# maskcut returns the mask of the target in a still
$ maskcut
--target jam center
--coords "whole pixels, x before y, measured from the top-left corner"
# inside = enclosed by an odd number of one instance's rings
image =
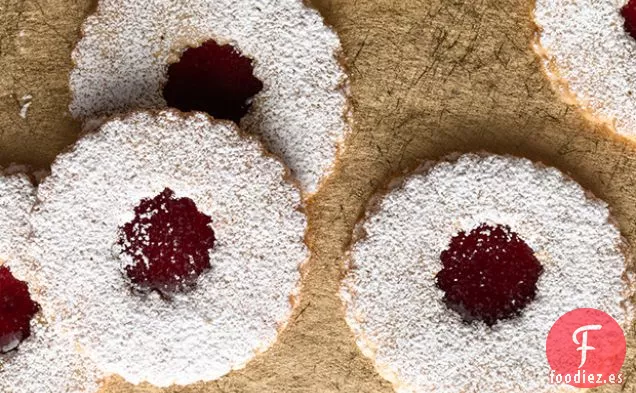
[[[621,10],[621,14],[624,19],[624,27],[625,31],[631,35],[636,40],[636,0],[630,0]]]
[[[436,285],[445,292],[444,300],[448,307],[458,312],[465,321],[480,320],[491,326],[501,319],[517,316],[525,306],[535,298],[537,281],[543,269],[530,247],[506,226],[482,224],[469,233],[461,232],[452,238],[449,247],[440,254],[442,269],[436,276]]]
[[[121,249],[120,257],[123,262],[123,270],[132,283],[142,290],[157,290],[162,293],[184,290],[193,286],[200,275],[211,267],[209,251],[214,247],[215,235],[210,225],[212,221],[210,217],[200,212],[190,198],[174,198],[174,192],[167,187],[163,192],[151,199],[143,199],[134,210],[135,216],[133,220],[120,228],[118,245]]]
[[[9,268],[4,266],[0,266],[0,353],[5,353],[17,348],[20,343],[29,337],[31,333],[30,322],[34,316],[40,309],[39,305],[31,299],[27,283],[16,279],[12,274]]]
[[[250,99],[263,88],[262,82],[253,75],[252,59],[242,56],[232,45],[220,45],[210,39],[199,47],[187,49],[178,62],[169,66],[168,73],[168,80],[163,89],[163,95],[168,105],[185,112],[190,111],[199,111],[206,112],[215,118],[232,120],[237,123],[247,112],[250,106]]]

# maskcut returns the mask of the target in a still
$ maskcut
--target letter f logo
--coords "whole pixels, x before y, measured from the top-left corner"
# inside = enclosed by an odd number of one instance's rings
[[[594,350],[595,348],[587,345],[588,333],[589,330],[600,330],[602,327],[602,325],[586,325],[580,327],[573,332],[572,338],[573,342],[578,345],[580,344],[580,347],[577,348],[577,351],[581,351],[581,362],[578,368],[580,369],[586,362],[586,355],[588,350]],[[577,339],[577,335],[582,332],[582,338],[581,342]]]

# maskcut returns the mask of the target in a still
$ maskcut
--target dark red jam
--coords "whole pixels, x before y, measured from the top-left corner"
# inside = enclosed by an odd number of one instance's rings
[[[636,0],[630,0],[621,10],[621,14],[624,19],[624,27],[625,31],[631,35],[636,40]]]
[[[200,212],[190,198],[174,198],[174,192],[167,187],[163,192],[151,199],[143,199],[134,210],[135,218],[120,228],[120,237],[118,243],[125,255],[123,269],[125,274],[139,290],[157,290],[164,295],[193,287],[200,275],[211,267],[209,253],[215,242],[215,235],[210,225],[212,221],[210,217]]]
[[[253,75],[252,59],[242,56],[232,45],[219,45],[213,40],[209,40],[198,47],[186,49],[179,61],[169,66],[168,73],[168,80],[163,90],[163,95],[169,106],[185,112],[190,111],[200,111],[205,112],[218,119],[228,119],[238,123],[249,109],[252,97],[263,89],[263,83]]]
[[[30,322],[41,307],[32,300],[29,292],[27,283],[16,279],[12,274],[9,268],[4,266],[0,266],[0,353],[5,353],[17,348],[19,344],[31,335]]]
[[[448,307],[458,312],[466,322],[480,320],[491,326],[499,320],[513,317],[519,315],[522,309],[535,298],[537,281],[543,270],[541,265],[528,245],[506,226],[482,224],[469,233],[461,232],[452,238],[449,247],[441,253],[442,270],[436,276],[436,285],[445,292],[444,300]]]

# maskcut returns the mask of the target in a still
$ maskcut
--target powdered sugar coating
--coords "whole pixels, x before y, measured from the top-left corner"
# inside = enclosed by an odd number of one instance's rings
[[[541,28],[540,43],[547,51],[548,61],[545,65],[547,73],[552,74],[552,62],[558,67],[557,75],[553,75],[556,81],[562,76],[580,102],[589,107],[600,117],[612,122],[620,134],[631,136],[636,135],[636,76],[634,70],[634,60],[636,56],[636,41],[624,29],[624,20],[619,11],[626,4],[628,0],[536,0],[535,16],[537,23]]]
[[[363,225],[366,236],[355,244],[350,253],[350,271],[344,282],[341,294],[347,308],[347,320],[357,337],[357,342],[365,354],[373,359],[379,372],[394,383],[398,391],[439,392],[548,392],[567,388],[548,384],[549,367],[545,353],[545,341],[552,324],[563,314],[579,307],[593,307],[607,312],[625,326],[634,319],[632,311],[626,311],[621,304],[627,298],[628,284],[622,280],[625,264],[619,231],[608,222],[609,214],[605,204],[589,198],[581,187],[555,169],[536,166],[526,159],[468,154],[455,161],[437,164],[428,173],[412,175],[401,187],[389,192]],[[491,328],[481,322],[467,324],[443,303],[443,291],[435,286],[435,275],[441,270],[440,253],[447,248],[451,238],[461,230],[470,230],[484,223],[509,225],[533,250],[544,269],[538,281],[536,299],[527,305],[520,317],[500,321]]]
[[[301,203],[299,191],[284,181],[285,167],[275,159],[265,156],[256,141],[241,137],[233,123],[212,121],[204,114],[183,115],[169,111],[156,114],[142,112],[109,121],[97,133],[86,136],[69,152],[60,156],[52,166],[52,174],[41,184],[32,220],[34,229],[34,254],[44,273],[48,293],[57,310],[68,310],[62,324],[72,330],[79,345],[104,375],[116,373],[133,383],[147,381],[155,385],[188,384],[202,380],[212,380],[242,366],[256,354],[272,344],[291,312],[293,298],[297,295],[301,264],[308,258],[304,241],[305,217],[298,209]],[[212,268],[200,276],[195,289],[166,300],[153,293],[145,297],[131,292],[129,283],[122,275],[114,247],[118,239],[118,228],[133,218],[133,209],[141,199],[155,196],[168,187],[173,190],[176,198],[187,197],[195,202],[199,211],[210,216],[217,240],[210,254]]]
[[[19,173],[20,168],[16,167],[12,167],[7,170],[0,169],[0,222],[2,226],[2,230],[0,230],[0,261],[9,262],[7,261],[22,259],[26,249],[26,242],[29,236],[31,229],[28,216],[35,200],[35,188],[26,175]]]
[[[26,176],[21,174],[4,175],[0,174],[0,220],[2,227],[0,234],[0,264],[6,264],[17,279],[28,282],[31,297],[41,305],[41,311],[31,322],[31,336],[22,342],[17,349],[6,354],[0,354],[0,391],[6,393],[84,393],[97,391],[97,387],[94,378],[89,378],[90,372],[84,366],[82,356],[75,349],[68,337],[57,322],[57,317],[41,292],[40,283],[40,273],[26,254],[27,246],[31,231],[29,216],[35,200],[35,188]]]
[[[42,316],[32,322],[31,335],[28,339],[22,342],[17,350],[4,355],[0,355],[0,390],[4,393],[92,393],[98,391],[98,376],[97,371],[90,362],[79,350],[71,338],[69,332],[58,323],[57,316],[52,314],[50,304],[42,297],[36,294],[32,298],[42,306]],[[9,263],[12,273],[19,264]],[[21,277],[28,280],[31,288],[34,281],[25,277]]]
[[[166,105],[161,92],[166,80],[168,63],[176,61],[186,46],[196,46],[212,38],[221,43],[230,42],[245,55],[254,59],[254,75],[264,83],[264,89],[255,96],[249,113],[241,122],[241,127],[251,133],[261,135],[270,150],[281,157],[306,191],[314,193],[322,176],[330,167],[336,153],[336,147],[348,128],[344,117],[347,101],[343,87],[346,77],[336,58],[340,51],[340,43],[335,33],[325,26],[319,14],[303,4],[301,0],[286,0],[264,3],[254,0],[193,0],[101,0],[96,13],[88,18],[83,27],[84,35],[72,53],[76,66],[69,77],[73,98],[70,108],[73,115],[84,119],[136,108],[160,108]]]

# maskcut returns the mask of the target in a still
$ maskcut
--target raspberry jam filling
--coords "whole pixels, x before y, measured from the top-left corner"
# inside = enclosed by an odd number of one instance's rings
[[[624,28],[626,32],[630,34],[636,40],[636,0],[630,0],[621,10],[621,14],[625,20],[624,24]]]
[[[211,267],[209,251],[214,247],[215,235],[210,225],[212,221],[210,217],[200,212],[190,198],[174,198],[174,192],[167,188],[153,199],[143,199],[134,210],[135,216],[133,220],[120,228],[118,245],[121,249],[120,257],[123,261],[123,272],[137,288],[143,290],[157,290],[163,294],[185,290],[193,286],[200,275]]]
[[[185,112],[190,111],[199,111],[206,112],[215,118],[232,120],[237,123],[249,110],[251,98],[264,88],[262,82],[253,75],[252,60],[243,56],[231,45],[219,45],[213,40],[209,40],[198,47],[187,49],[178,62],[169,66],[168,73],[168,80],[163,90],[163,95],[168,105]]]
[[[17,348],[21,342],[28,338],[31,333],[30,322],[34,316],[40,309],[39,305],[31,299],[27,283],[16,279],[12,274],[9,268],[4,266],[0,266],[0,353],[6,353]]]
[[[499,320],[519,315],[522,309],[535,298],[537,281],[542,272],[543,268],[528,245],[506,226],[482,224],[469,233],[461,232],[452,238],[449,247],[441,253],[442,270],[437,273],[436,285],[445,292],[444,300],[448,307],[458,312],[466,322],[480,320],[491,326]]]

